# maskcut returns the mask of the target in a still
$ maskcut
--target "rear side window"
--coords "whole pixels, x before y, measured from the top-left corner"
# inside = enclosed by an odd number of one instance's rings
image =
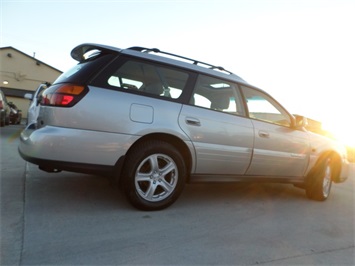
[[[104,86],[107,87],[107,85],[112,88],[116,88],[124,90],[128,90],[150,94],[155,96],[164,97],[172,99],[176,99],[180,97],[189,77],[188,73],[168,67],[157,65],[148,62],[144,62],[133,60],[128,60],[121,65],[110,74],[103,79],[100,79]]]

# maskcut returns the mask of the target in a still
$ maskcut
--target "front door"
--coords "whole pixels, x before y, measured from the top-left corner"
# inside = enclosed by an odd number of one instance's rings
[[[246,101],[250,117],[255,129],[255,138],[252,162],[246,174],[255,176],[276,177],[299,177],[304,175],[309,158],[309,150],[310,148],[308,135],[305,131],[292,127],[292,117],[286,112],[284,108],[268,95],[254,89],[242,86],[242,90]]]

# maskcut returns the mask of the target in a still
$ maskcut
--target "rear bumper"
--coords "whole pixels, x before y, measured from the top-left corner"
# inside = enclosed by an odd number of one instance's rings
[[[39,166],[43,170],[50,172],[64,170],[75,172],[90,173],[109,173],[113,172],[118,164],[120,158],[122,159],[130,146],[134,140],[134,137],[128,135],[64,128],[48,126],[35,130],[33,126],[29,125],[21,134],[18,152],[23,159]]]
[[[47,171],[45,172],[55,173],[63,171],[67,171],[80,173],[100,175],[110,175],[114,173],[116,169],[115,166],[111,166],[92,164],[79,163],[62,161],[56,161],[31,157],[29,157],[22,153],[20,149],[18,151],[21,157],[25,160],[31,163],[38,165],[40,170]],[[117,165],[121,165],[118,160]],[[123,156],[122,159],[123,161]]]

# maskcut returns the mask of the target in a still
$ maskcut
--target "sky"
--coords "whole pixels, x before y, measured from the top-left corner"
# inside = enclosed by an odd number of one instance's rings
[[[87,42],[104,44],[124,48],[135,46],[140,46],[159,49],[223,67],[240,76],[249,83],[264,90],[269,93],[292,113],[306,116],[323,122],[324,128],[330,130],[348,144],[355,146],[355,92],[355,0],[200,0],[132,0],[122,1],[116,0],[84,1],[72,0],[68,1],[34,0],[0,0],[0,47],[11,46],[60,70],[65,71],[76,63],[70,56],[70,52],[75,46]]]

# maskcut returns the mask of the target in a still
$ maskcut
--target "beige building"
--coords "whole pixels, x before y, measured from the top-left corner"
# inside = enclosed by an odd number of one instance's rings
[[[18,108],[22,110],[23,118],[27,118],[27,110],[29,106],[29,100],[24,98],[25,93],[33,93],[38,87],[41,82],[48,82],[52,83],[62,72],[54,67],[50,66],[43,62],[16,49],[12,47],[2,47],[0,50],[0,85],[1,89],[5,94],[9,102],[13,102]]]

